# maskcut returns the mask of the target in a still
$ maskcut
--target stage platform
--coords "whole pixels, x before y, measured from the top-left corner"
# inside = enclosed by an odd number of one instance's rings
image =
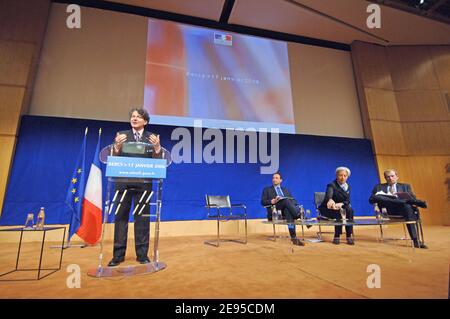
[[[88,276],[87,271],[98,264],[99,247],[71,248],[65,250],[61,270],[39,281],[17,282],[0,282],[0,298],[290,298],[448,298],[450,242],[450,227],[438,226],[424,226],[425,239],[429,249],[412,249],[403,241],[378,242],[379,231],[375,228],[355,228],[356,246],[347,246],[344,239],[339,246],[331,244],[332,234],[324,234],[325,243],[307,243],[304,247],[292,245],[288,239],[270,240],[271,233],[249,235],[248,244],[224,243],[218,248],[203,244],[204,240],[214,238],[210,236],[194,236],[162,237],[160,241],[160,260],[167,264],[167,268],[157,273],[127,277],[97,279]],[[0,242],[0,273],[5,272],[15,264],[17,248],[13,242]],[[381,287],[369,289],[366,284],[369,274],[366,267],[371,264],[377,264],[381,270]],[[68,288],[67,279],[72,273],[66,272],[70,265],[79,265],[81,272],[80,288]],[[24,248],[24,265],[33,266],[33,252],[40,248],[38,242],[26,242]],[[49,247],[57,242],[47,242],[44,262],[46,266],[57,262],[58,250]],[[130,238],[126,260],[122,266],[136,265],[134,249],[134,243]],[[385,233],[386,237],[403,236],[402,227],[391,227]],[[105,262],[111,258],[112,241],[107,240]],[[305,233],[312,238],[316,231],[313,227]],[[28,274],[18,273],[13,276],[23,276]]]

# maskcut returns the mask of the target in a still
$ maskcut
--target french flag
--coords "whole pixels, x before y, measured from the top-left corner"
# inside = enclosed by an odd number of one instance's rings
[[[232,45],[232,36],[231,34],[221,33],[214,33],[214,43],[217,44],[225,45],[230,46]]]
[[[93,162],[91,166],[85,190],[82,209],[81,225],[77,231],[76,234],[87,243],[93,245],[97,243],[100,240],[102,231],[102,175],[99,157],[100,147],[101,130],[100,128],[98,141]]]

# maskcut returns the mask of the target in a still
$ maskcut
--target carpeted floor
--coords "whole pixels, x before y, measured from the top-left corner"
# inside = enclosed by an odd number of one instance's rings
[[[224,243],[218,248],[203,244],[206,237],[165,237],[160,240],[160,260],[167,263],[167,268],[157,273],[128,277],[100,279],[87,276],[87,271],[98,264],[99,247],[71,248],[64,251],[63,264],[61,270],[39,281],[0,281],[0,298],[448,298],[449,277],[450,227],[428,226],[424,229],[429,250],[407,248],[404,241],[377,242],[377,229],[357,229],[355,247],[342,243],[338,246],[330,244],[331,234],[326,236],[327,243],[309,243],[304,247],[294,246],[286,239],[280,239],[273,243],[266,235],[250,235],[248,244]],[[17,245],[9,243],[2,243],[0,238],[0,272],[5,272],[15,266]],[[38,243],[25,243],[20,261],[21,267],[32,267],[37,265],[36,254],[40,247]],[[381,270],[381,288],[367,288],[368,273],[366,268],[371,264],[377,264]],[[81,288],[68,288],[67,281],[71,273],[67,272],[67,266],[77,264],[81,270]],[[46,243],[43,265],[50,267],[57,264],[59,250],[49,247],[51,243]],[[135,265],[134,244],[130,239],[125,265]],[[0,279],[30,278],[34,272],[20,272],[5,276]],[[401,227],[387,229],[385,236],[402,236]],[[111,258],[112,242],[105,244],[105,263]],[[313,236],[312,229],[307,235]]]

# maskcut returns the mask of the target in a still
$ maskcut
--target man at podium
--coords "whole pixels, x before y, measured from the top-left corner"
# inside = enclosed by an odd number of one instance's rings
[[[114,241],[114,246],[113,259],[107,264],[110,268],[118,265],[125,260],[127,240],[129,216],[132,200],[136,206],[144,191],[144,187],[142,184],[120,183],[116,183],[117,198],[121,198],[126,189],[127,191],[115,216]],[[133,156],[124,149],[124,143],[131,142],[139,142],[153,144],[151,151],[146,155],[153,158],[161,158],[162,154],[159,135],[145,130],[145,126],[149,123],[149,115],[146,110],[139,108],[135,108],[130,111],[130,130],[117,132],[114,142],[113,153],[114,156]],[[150,259],[148,258],[150,227],[148,214],[151,212],[148,205],[146,211],[141,214],[135,214],[134,219],[134,224],[135,246],[137,261],[142,264],[150,263]],[[147,217],[142,216],[147,214]]]

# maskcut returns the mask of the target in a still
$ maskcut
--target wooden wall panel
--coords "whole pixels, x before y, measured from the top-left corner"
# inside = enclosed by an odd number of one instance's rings
[[[0,85],[5,85],[26,86],[32,61],[33,55],[36,49],[36,45],[32,43],[28,43],[5,40],[0,40]]]
[[[47,23],[46,19],[41,19],[42,14],[47,15],[50,8],[50,0],[0,0],[0,39],[11,39],[15,41],[21,41],[33,43],[36,43],[36,39],[39,39],[44,31]]]
[[[364,86],[362,84],[362,79],[363,73],[359,71],[360,63],[359,59],[360,55],[355,53],[353,51],[351,55],[352,57],[353,71],[354,73],[356,89],[358,97],[361,116],[362,125],[363,127],[364,137],[372,140],[372,135],[370,122],[370,118],[368,112],[367,104],[367,100]],[[357,46],[355,46],[355,50],[357,50]]]
[[[446,193],[444,199],[445,203],[444,205],[443,224],[446,225],[450,225],[450,158],[447,157],[444,163],[442,164],[445,164],[446,176],[445,180],[446,188]]]
[[[395,93],[396,99],[398,106],[398,110],[400,117],[403,122],[413,121],[417,122],[424,121],[450,121],[450,113],[447,107],[444,94],[439,90],[417,90],[411,91],[399,91]]]
[[[424,46],[411,46],[405,47],[401,46],[399,47],[391,47],[387,49],[388,62],[393,84],[394,90],[430,89],[439,89],[439,84],[436,77],[430,53],[428,48]]]
[[[450,162],[450,156],[415,156],[410,159],[412,165],[414,168],[414,173],[411,180],[414,184],[414,190],[419,198],[425,199],[428,205],[428,209],[422,209],[422,218],[426,224],[431,224],[450,225],[450,212],[448,209],[447,191],[445,166]]]
[[[38,62],[39,53],[47,22],[50,5],[50,0],[0,0],[0,142],[2,146],[0,152],[0,215],[7,186],[8,178],[15,147],[17,131],[20,121],[20,117],[27,108],[33,82],[33,78]]]
[[[393,86],[388,64],[386,53],[386,48],[376,45],[359,42],[352,43],[352,55],[360,76],[362,85],[367,88],[375,88],[392,90]]]
[[[8,136],[0,135],[0,167],[0,212],[2,211],[5,194],[12,158],[16,141],[16,136]]]
[[[386,49],[381,46],[369,44],[361,42],[354,42],[352,45],[352,58],[357,90],[358,94],[365,137],[373,141],[372,134],[372,128],[370,122],[372,118],[388,119],[392,113],[396,113],[392,107],[395,101],[391,92],[393,87],[386,55]],[[398,119],[398,115],[394,114],[394,118]]]
[[[364,88],[367,103],[368,115],[371,120],[379,120],[400,121],[399,113],[398,111],[396,97],[395,93],[391,90],[378,89],[370,88]]]
[[[402,125],[403,133],[407,154],[424,155],[450,155],[450,122],[420,122],[416,123],[403,123]]]
[[[11,135],[15,136],[17,132],[20,115],[21,108],[25,91],[25,87],[4,86],[0,86],[0,135]]]
[[[366,114],[367,129],[371,134],[366,137],[371,138],[381,181],[384,181],[383,171],[389,167],[397,170],[401,181],[411,184],[418,197],[428,202],[428,209],[422,210],[422,217],[425,223],[430,224],[450,225],[450,108],[447,102],[447,95],[450,91],[450,46],[438,46],[434,47],[418,46],[388,47],[383,50],[368,52],[374,45],[359,43],[352,46],[352,56],[354,60],[354,68],[358,89],[361,107]],[[361,61],[375,60],[384,61],[387,56],[387,71],[392,80],[392,87],[382,90],[372,88],[368,84],[377,83],[366,79],[373,79],[375,72],[369,67],[360,66]],[[372,54],[378,54],[379,58],[374,58]],[[384,72],[386,72],[386,67],[380,66]]]
[[[440,88],[446,90],[450,92],[450,46],[434,46],[429,49],[431,54],[435,72],[439,81]]]
[[[374,137],[373,142],[375,154],[388,155],[407,155],[407,150],[405,146],[402,127],[401,123],[388,121],[372,120],[370,122],[372,133]]]

